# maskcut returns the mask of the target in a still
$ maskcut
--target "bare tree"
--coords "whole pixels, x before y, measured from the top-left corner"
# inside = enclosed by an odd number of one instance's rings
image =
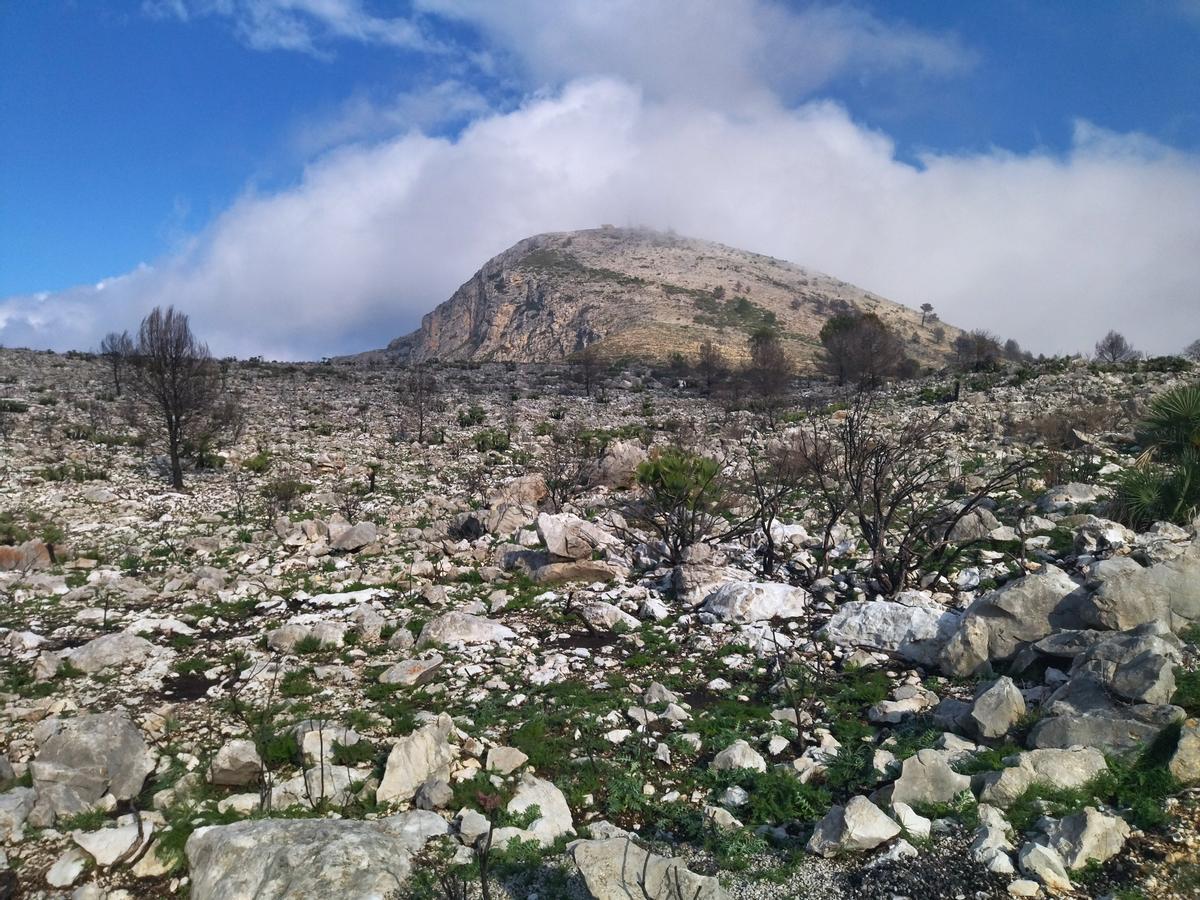
[[[793,451],[796,455],[803,487],[823,521],[824,533],[822,571],[826,570],[835,526],[845,515],[857,528],[870,553],[869,572],[889,596],[905,588],[921,572],[943,575],[970,543],[951,539],[956,525],[977,508],[989,494],[1010,487],[1027,464],[1023,461],[1001,465],[952,505],[947,504],[952,478],[943,450],[948,427],[943,412],[931,417],[916,417],[890,428],[874,413],[869,396],[860,394],[843,419],[832,424],[815,417],[794,433]]]
[[[203,422],[222,395],[223,385],[221,374],[206,345],[198,340],[191,331],[187,315],[168,306],[166,310],[156,306],[140,325],[135,349],[132,385],[142,401],[156,411],[165,427],[172,485],[179,490],[183,485],[181,458],[185,441],[197,424]]]
[[[112,373],[115,396],[121,396],[122,378],[126,368],[134,354],[134,343],[127,330],[120,332],[109,332],[102,340],[100,346],[100,354],[107,359]]]
[[[425,443],[426,429],[430,419],[439,408],[440,400],[440,383],[435,373],[427,366],[417,363],[402,374],[399,386],[399,395],[402,403],[416,421],[417,439],[419,443]]]
[[[541,460],[541,469],[553,512],[559,512],[567,502],[577,496],[588,487],[600,451],[600,442],[576,426],[557,430],[550,435],[551,441]]]
[[[1124,336],[1114,330],[1110,330],[1104,337],[1095,344],[1095,356],[1098,362],[1113,364],[1132,361],[1140,358],[1141,354],[1132,347]]]
[[[727,371],[727,363],[719,347],[710,340],[706,340],[700,344],[696,367],[697,371],[703,381],[705,392],[711,394],[715,386],[725,375]]]
[[[921,323],[922,328],[925,325],[928,315],[932,312],[934,308],[930,302],[921,303],[920,310],[922,314]]]
[[[600,357],[598,348],[593,344],[589,344],[570,356],[569,360],[577,373],[577,377],[584,385],[586,396],[590,398],[597,380],[602,370],[602,361]]]

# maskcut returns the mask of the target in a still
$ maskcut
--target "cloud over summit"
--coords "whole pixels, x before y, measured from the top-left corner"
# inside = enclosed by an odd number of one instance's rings
[[[1079,121],[1070,152],[927,154],[916,164],[900,159],[889,135],[856,121],[839,104],[818,98],[821,85],[850,70],[944,77],[971,63],[971,53],[952,38],[884,24],[846,7],[813,7],[799,14],[756,0],[711,4],[711,17],[685,17],[667,34],[666,3],[615,4],[627,15],[600,16],[591,4],[567,5],[557,17],[546,2],[494,4],[461,0],[420,0],[420,14],[462,18],[486,36],[492,64],[523,86],[524,101],[487,111],[474,91],[463,104],[470,123],[451,136],[431,134],[396,109],[433,113],[411,97],[385,111],[358,103],[350,123],[332,123],[313,144],[326,147],[292,186],[272,193],[246,192],[181,251],[98,286],[0,301],[0,342],[61,348],[94,346],[109,327],[131,327],[155,303],[173,303],[191,313],[197,329],[217,352],[307,358],[376,347],[418,325],[419,316],[450,295],[485,259],[529,234],[615,223],[657,226],[792,260],[914,306],[931,301],[945,320],[964,327],[985,327],[1041,352],[1085,350],[1110,327],[1124,331],[1138,347],[1164,353],[1200,336],[1200,159],[1136,134],[1116,134]],[[315,10],[364,10],[353,2],[275,3],[303,22],[313,42],[330,32]],[[378,40],[342,26],[342,40]],[[780,56],[790,49],[801,61],[785,71]],[[520,23],[548,23],[522,36]]]

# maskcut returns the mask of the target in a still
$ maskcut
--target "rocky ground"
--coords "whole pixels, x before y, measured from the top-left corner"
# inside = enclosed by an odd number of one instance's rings
[[[890,423],[938,409],[951,423],[934,450],[968,492],[1013,458],[1032,466],[955,526],[965,551],[947,571],[921,573],[890,597],[868,578],[858,530],[840,523],[828,554],[811,504],[789,503],[772,525],[784,563],[764,577],[761,533],[689,547],[678,564],[629,514],[636,466],[665,445],[683,444],[738,465],[793,426],[844,418],[846,406],[823,385],[805,386],[777,420],[716,406],[689,384],[641,370],[616,374],[591,398],[560,369],[481,366],[440,370],[442,408],[432,412],[423,444],[386,368],[232,363],[228,380],[245,411],[244,428],[177,492],[166,489],[156,431],[134,426],[102,360],[4,349],[0,355],[0,897],[147,898],[480,897],[480,846],[493,897],[706,898],[829,897],[1193,897],[1200,882],[1200,709],[1200,541],[1191,528],[1161,523],[1138,534],[1105,517],[1112,482],[1139,454],[1130,426],[1151,396],[1194,375],[1148,370],[1102,371],[1075,364],[973,377],[950,402],[947,380],[927,379],[885,393],[877,410]],[[553,432],[586,427],[596,454],[565,504],[548,495],[570,463],[556,456]]]

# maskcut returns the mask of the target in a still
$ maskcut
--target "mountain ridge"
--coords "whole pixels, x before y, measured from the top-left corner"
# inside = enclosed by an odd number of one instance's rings
[[[461,361],[551,362],[593,346],[602,357],[664,360],[676,353],[695,359],[702,341],[712,340],[730,360],[744,358],[749,335],[764,324],[775,329],[801,372],[816,370],[820,328],[830,317],[845,312],[874,312],[904,340],[907,351],[920,365],[944,366],[959,330],[907,307],[833,277],[787,261],[717,243],[646,229],[603,227],[578,231],[545,233],[525,238],[483,264],[450,298],[425,315],[419,329],[361,357],[374,358],[381,354],[398,362]]]

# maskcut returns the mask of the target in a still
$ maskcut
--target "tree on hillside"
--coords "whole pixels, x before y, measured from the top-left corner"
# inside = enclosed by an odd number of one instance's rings
[[[576,373],[577,379],[583,383],[586,396],[591,398],[595,384],[603,368],[603,361],[595,344],[588,344],[571,355],[568,359]]]
[[[402,373],[399,384],[399,397],[401,402],[415,421],[418,443],[425,443],[427,427],[430,420],[439,407],[440,401],[440,383],[434,372],[425,364],[415,364]]]
[[[1124,336],[1115,330],[1111,330],[1095,344],[1095,357],[1098,362],[1113,364],[1132,361],[1140,358],[1141,354],[1133,348]]]
[[[979,372],[992,370],[998,366],[1002,355],[1002,349],[998,338],[987,330],[977,329],[960,335],[953,342],[956,366],[960,371]]]
[[[727,363],[719,348],[710,340],[706,339],[700,346],[696,366],[696,370],[704,384],[705,393],[711,393],[715,385],[723,378],[727,370]]]
[[[821,367],[842,385],[851,383],[864,387],[874,387],[886,378],[902,374],[912,366],[905,353],[902,342],[875,313],[849,313],[832,316],[821,329],[820,338],[824,351]]]
[[[1187,346],[1182,352],[1183,356],[1194,361],[1200,362],[1200,338]]]
[[[184,487],[181,460],[187,438],[213,430],[212,418],[224,391],[222,376],[206,345],[198,340],[191,331],[188,316],[169,305],[166,310],[156,306],[141,323],[133,353],[132,386],[142,401],[156,411],[165,427],[172,485],[177,489]]]
[[[793,372],[792,364],[785,351],[777,332],[768,326],[762,326],[749,337],[749,360],[743,374],[757,403],[774,421],[774,415],[787,391]]]
[[[109,332],[102,340],[100,346],[100,353],[108,361],[113,379],[115,396],[121,396],[122,378],[127,366],[131,363],[134,352],[134,343],[127,330],[120,332]]]
[[[929,314],[933,311],[933,306],[930,302],[921,303],[920,309],[922,314],[921,325],[923,327]]]

